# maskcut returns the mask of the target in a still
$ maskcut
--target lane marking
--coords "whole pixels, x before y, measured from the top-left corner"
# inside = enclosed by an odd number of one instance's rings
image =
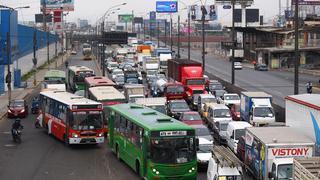
[[[7,144],[3,146],[7,147],[15,147],[17,145],[13,144]]]

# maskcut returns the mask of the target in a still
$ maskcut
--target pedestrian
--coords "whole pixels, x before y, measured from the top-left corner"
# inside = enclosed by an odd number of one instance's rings
[[[312,88],[313,86],[311,82],[310,81],[306,84],[307,92],[307,93],[312,94]]]

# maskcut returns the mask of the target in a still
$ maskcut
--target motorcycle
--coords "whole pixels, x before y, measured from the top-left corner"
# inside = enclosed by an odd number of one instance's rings
[[[37,100],[36,98],[32,100],[31,110],[32,114],[36,114],[39,113],[39,103],[38,98]]]
[[[22,128],[18,128],[20,129],[13,129],[12,131],[13,141],[17,143],[21,143],[21,140]]]

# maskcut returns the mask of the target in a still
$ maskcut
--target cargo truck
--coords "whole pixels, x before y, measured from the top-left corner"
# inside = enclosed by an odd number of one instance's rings
[[[316,155],[320,155],[320,131],[319,127],[320,121],[320,94],[301,94],[299,95],[293,95],[285,97],[285,119],[286,125],[291,127],[310,138],[316,143]]]
[[[172,51],[168,48],[156,48],[153,53],[153,56],[159,57],[160,59],[160,72],[165,74],[167,73],[168,65],[168,60],[171,59],[172,59]]]
[[[292,179],[292,162],[294,157],[312,157],[314,154],[314,142],[309,138],[298,132],[294,128],[288,127],[251,127],[246,129],[245,140],[245,161],[246,167],[250,169],[250,171],[255,179],[265,180],[270,179]]]
[[[191,100],[193,96],[193,94],[204,94],[206,93],[205,88],[205,80],[203,76],[204,70],[203,72],[202,64],[198,62],[192,60],[184,59],[171,59],[169,60],[168,61],[168,79],[172,81],[180,82],[181,84],[185,86],[187,96],[187,100]]]
[[[274,110],[272,106],[272,96],[266,93],[262,92],[242,92],[241,94],[240,107],[240,116],[242,120],[248,122],[254,126],[260,126],[268,124],[276,122],[275,121],[275,115]]]
[[[90,44],[84,43],[83,46],[82,51],[84,58],[82,59],[87,60],[91,60],[92,59],[91,54],[92,56],[92,49]]]
[[[145,98],[147,94],[146,93],[145,87],[143,85],[139,84],[127,84],[125,85],[124,86],[124,94],[126,98],[127,102],[135,102],[137,98]]]
[[[146,74],[146,77],[148,81],[151,76],[156,76],[159,72],[159,58],[155,57],[144,57],[143,62],[143,68],[142,73]]]

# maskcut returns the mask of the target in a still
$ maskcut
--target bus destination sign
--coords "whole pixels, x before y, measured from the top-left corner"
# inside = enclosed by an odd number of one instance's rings
[[[166,136],[186,136],[187,135],[187,131],[160,131],[160,136],[163,136],[161,137]]]

